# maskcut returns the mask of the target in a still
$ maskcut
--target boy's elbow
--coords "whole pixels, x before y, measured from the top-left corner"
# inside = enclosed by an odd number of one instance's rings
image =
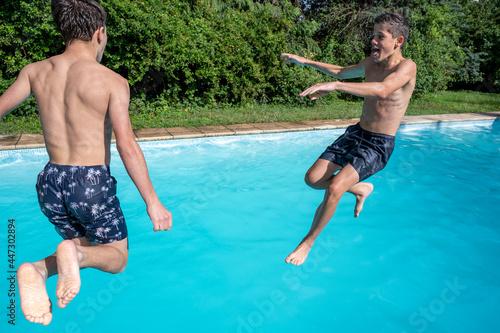
[[[381,99],[385,99],[390,95],[391,91],[384,86],[383,85],[377,88],[375,94],[376,98]]]
[[[389,93],[385,91],[381,91],[383,92],[378,92],[380,93],[376,96],[380,99],[386,99],[389,95]]]

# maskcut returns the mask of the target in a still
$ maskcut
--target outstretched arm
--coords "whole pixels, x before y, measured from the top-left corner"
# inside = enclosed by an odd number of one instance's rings
[[[338,79],[345,79],[361,77],[365,76],[364,70],[364,66],[360,63],[355,65],[344,67],[310,60],[306,58],[296,55],[286,53],[282,53],[280,57],[285,59],[284,64],[294,63],[303,66],[308,66],[316,69],[326,74],[334,77]]]
[[[172,225],[172,215],[161,203],[154,189],[150,179],[145,159],[141,149],[135,140],[128,112],[129,98],[129,87],[126,79],[120,78],[116,88],[111,95],[109,105],[109,114],[111,123],[115,133],[117,149],[129,175],[139,191],[143,199],[147,206],[147,212],[153,223],[155,231],[169,230]]]
[[[0,97],[0,120],[11,111],[27,99],[32,95],[30,82],[29,77],[27,73],[28,69],[24,68],[20,73],[17,79]]]
[[[398,89],[402,87],[416,75],[416,64],[408,60],[401,64],[399,69],[386,77],[380,82],[363,82],[359,83],[355,82],[342,82],[338,81],[334,82],[319,83],[307,89],[300,94],[300,96],[304,97],[308,95],[312,95],[310,100],[314,100],[323,96],[335,90],[344,92],[361,97],[366,98],[384,99]]]

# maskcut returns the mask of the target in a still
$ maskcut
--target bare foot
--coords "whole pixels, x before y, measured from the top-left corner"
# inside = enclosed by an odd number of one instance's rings
[[[56,288],[56,295],[58,299],[57,305],[61,308],[65,308],[78,293],[81,285],[80,276],[80,268],[79,264],[78,251],[74,242],[70,240],[65,240],[58,245],[56,254],[58,271],[58,280]]]
[[[363,208],[363,205],[366,198],[370,195],[374,188],[372,184],[370,183],[359,183],[357,184],[358,188],[356,189],[358,193],[355,194],[356,200],[356,202],[354,212],[354,217],[358,217]]]
[[[285,259],[286,263],[291,263],[291,264],[299,266],[300,265],[305,261],[312,246],[307,243],[308,242],[302,241],[292,253],[288,255],[289,256]]]
[[[19,266],[17,273],[21,305],[21,309],[27,320],[34,323],[40,323],[47,326],[51,321],[52,317],[51,308],[52,310],[52,304],[48,296],[46,289],[46,278],[40,273],[38,271],[32,263],[24,263]]]

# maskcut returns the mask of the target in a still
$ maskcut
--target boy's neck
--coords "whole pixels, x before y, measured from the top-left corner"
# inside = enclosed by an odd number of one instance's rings
[[[97,54],[98,52],[93,42],[92,41],[88,42],[80,40],[76,40],[67,45],[65,50],[63,54],[71,57],[76,58],[91,60],[97,60]]]
[[[400,50],[398,50],[396,51],[386,58],[378,63],[379,65],[380,66],[384,68],[391,68],[399,64],[404,59]]]

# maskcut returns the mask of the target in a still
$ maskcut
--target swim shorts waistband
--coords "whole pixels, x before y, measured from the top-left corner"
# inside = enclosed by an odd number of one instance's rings
[[[355,126],[357,130],[361,131],[364,134],[362,135],[366,135],[369,137],[375,137],[389,139],[394,139],[395,137],[396,136],[386,134],[371,132],[362,128],[361,127],[358,122]]]
[[[53,170],[59,173],[64,171],[68,175],[75,176],[80,175],[84,175],[82,174],[88,175],[89,171],[96,176],[101,176],[110,175],[110,169],[109,165],[101,165],[85,166],[67,165],[63,165],[57,164],[50,162],[48,162],[43,171],[48,171],[52,169]]]

